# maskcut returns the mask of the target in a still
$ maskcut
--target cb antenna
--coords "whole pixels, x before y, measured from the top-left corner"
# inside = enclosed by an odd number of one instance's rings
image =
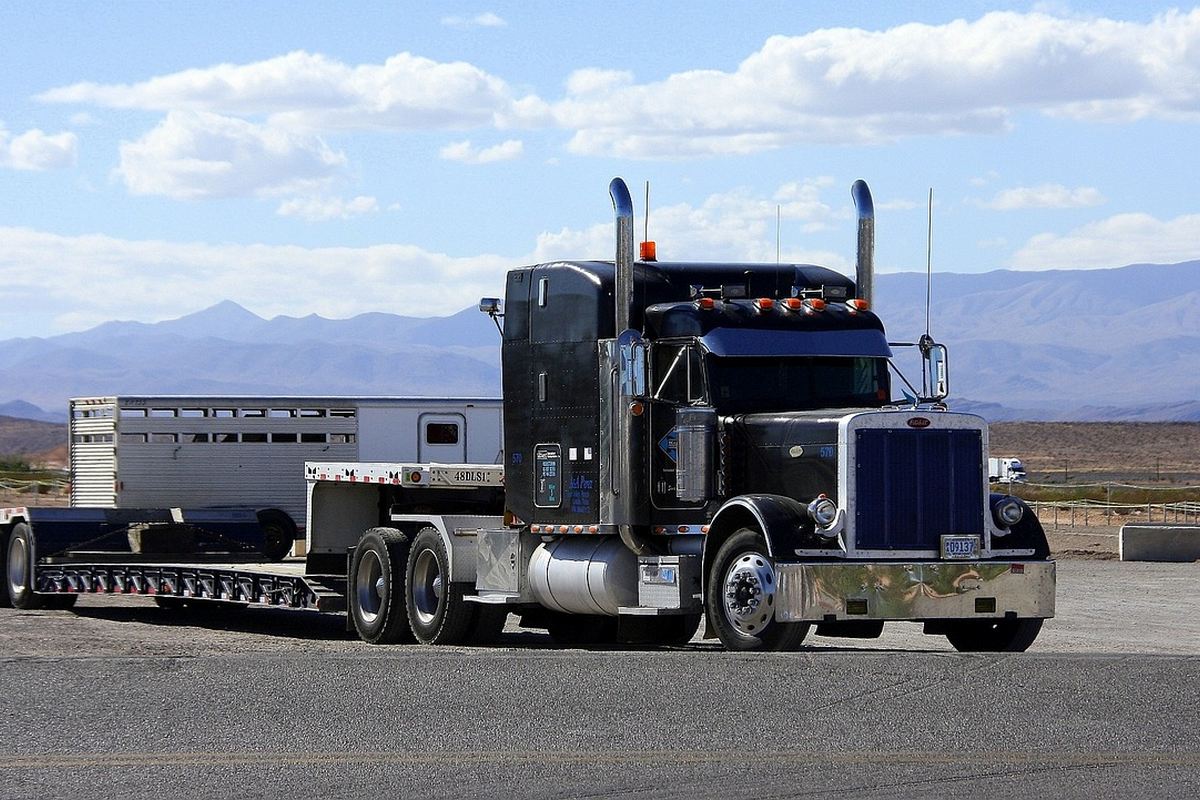
[[[927,338],[930,338],[931,299],[932,269],[931,264],[932,240],[933,188],[930,186],[928,201],[928,212],[927,217],[928,221],[927,234],[927,286],[926,309],[926,326],[925,333]]]

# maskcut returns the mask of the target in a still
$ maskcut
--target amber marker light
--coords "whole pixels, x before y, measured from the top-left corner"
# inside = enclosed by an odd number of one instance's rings
[[[859,298],[846,300],[846,305],[853,311],[866,311],[870,309],[870,304],[867,300]]]
[[[801,310],[803,306],[803,301],[799,298],[791,297],[783,300],[782,303],[789,311],[797,311]]]
[[[639,417],[644,413],[644,406],[641,402],[635,401],[629,404],[629,411],[632,416]]]
[[[696,306],[699,310],[708,311],[715,309],[715,302],[714,298],[704,297],[696,300]]]
[[[774,300],[770,298],[759,298],[754,301],[754,305],[760,312],[771,310],[774,306]]]

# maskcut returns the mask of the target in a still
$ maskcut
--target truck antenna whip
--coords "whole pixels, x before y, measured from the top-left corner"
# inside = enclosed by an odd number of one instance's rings
[[[927,286],[926,309],[926,328],[925,333],[927,338],[930,337],[931,297],[932,269],[931,264],[932,242],[933,189],[931,186],[929,190],[928,206],[927,247]]]
[[[781,224],[781,205],[777,203],[777,231],[776,242],[777,246],[776,261],[778,265],[780,262],[780,246]]]

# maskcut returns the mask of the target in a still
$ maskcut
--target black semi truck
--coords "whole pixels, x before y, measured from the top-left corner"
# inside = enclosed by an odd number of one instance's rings
[[[253,541],[253,534],[206,535],[200,512],[180,536],[178,523],[136,524],[153,552],[130,554],[132,519],[109,521],[105,539],[85,529],[73,538],[60,524],[42,546],[37,509],[3,511],[8,597],[19,606],[68,603],[81,592],[153,593],[163,605],[250,601],[346,612],[349,624],[368,642],[466,643],[493,640],[512,612],[526,626],[546,628],[558,642],[681,644],[703,629],[732,650],[795,650],[813,627],[824,636],[873,637],[892,621],[916,621],[962,650],[1026,650],[1055,609],[1055,569],[1041,525],[1020,499],[989,492],[987,424],[979,417],[947,410],[947,349],[925,335],[916,343],[924,373],[896,398],[893,348],[871,306],[874,219],[870,192],[861,180],[851,189],[859,215],[856,279],[813,265],[658,262],[651,242],[635,260],[632,202],[623,180],[609,185],[617,220],[615,261],[563,261],[513,269],[508,273],[505,299],[485,298],[479,308],[502,324],[503,464],[307,463],[307,556],[304,563],[269,565],[219,552],[218,540]]]

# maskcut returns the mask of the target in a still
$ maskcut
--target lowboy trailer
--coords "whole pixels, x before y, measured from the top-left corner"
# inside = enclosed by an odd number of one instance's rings
[[[495,638],[511,612],[563,643],[630,641],[655,644],[686,643],[705,620],[705,634],[734,650],[795,650],[810,631],[845,637],[877,637],[887,621],[916,621],[962,650],[1017,651],[1028,648],[1055,607],[1055,568],[1042,527],[1022,500],[989,491],[987,425],[980,417],[947,410],[947,349],[925,335],[916,345],[923,361],[922,389],[899,401],[892,398],[892,348],[871,308],[873,208],[865,182],[851,189],[859,215],[856,280],[813,265],[659,263],[649,242],[635,261],[632,206],[626,184],[616,178],[609,187],[616,215],[617,250],[614,262],[567,261],[510,270],[504,300],[484,298],[479,309],[502,321],[503,464],[311,462],[305,464],[307,557],[304,565],[268,567],[217,555],[221,543],[240,540],[235,531],[218,535],[182,511],[156,528],[139,522],[109,536],[125,551],[101,558],[88,542],[58,539],[44,547],[39,517],[5,512],[0,529],[7,540],[7,593],[21,608],[132,584],[133,576],[162,602],[263,602],[330,610],[344,605],[350,624],[367,643],[467,644]]]

